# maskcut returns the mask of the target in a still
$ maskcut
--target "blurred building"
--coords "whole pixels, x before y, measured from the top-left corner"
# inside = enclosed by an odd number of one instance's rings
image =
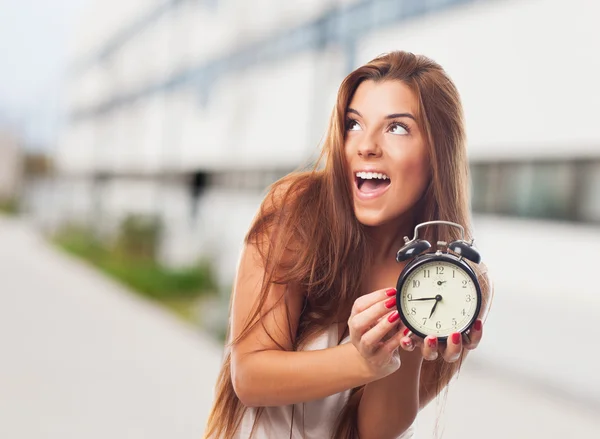
[[[600,3],[583,0],[564,1],[554,0],[314,0],[292,1],[191,0],[111,1],[97,2],[80,26],[74,55],[69,97],[69,117],[55,154],[56,177],[31,191],[30,209],[41,224],[52,228],[67,220],[91,223],[108,233],[129,213],[156,215],[164,220],[166,234],[161,250],[162,260],[174,265],[187,264],[202,255],[212,258],[223,286],[232,282],[243,237],[270,182],[310,162],[318,153],[339,84],[351,69],[386,51],[401,49],[428,55],[443,66],[459,87],[466,113],[472,175],[476,233],[489,265],[505,275],[497,279],[497,317],[503,332],[489,331],[490,358],[510,369],[513,359],[528,373],[600,403],[600,383],[594,380],[593,362],[578,364],[579,373],[563,375],[571,365],[569,356],[554,358],[552,366],[532,351],[506,348],[505,339],[519,339],[523,327],[539,331],[538,353],[554,350],[556,341],[571,334],[598,334],[593,324],[600,311],[593,275],[596,268],[592,251],[600,244],[600,131],[598,125],[600,86],[600,58],[598,54]],[[566,297],[574,297],[582,306],[575,309]],[[577,258],[564,256],[563,248],[578,254]]]
[[[165,260],[177,265],[193,260],[200,252],[223,261],[217,263],[223,279],[230,279],[241,239],[268,183],[309,161],[317,153],[339,83],[348,71],[378,54],[393,49],[405,49],[430,56],[444,66],[460,88],[466,110],[474,186],[473,206],[477,212],[600,223],[600,135],[596,127],[597,106],[592,96],[600,95],[598,59],[592,57],[598,36],[593,18],[599,6],[583,0],[566,3],[557,0],[533,1],[364,1],[183,1],[99,2],[82,25],[73,60],[74,71],[69,100],[70,120],[62,136],[56,159],[61,175],[53,191],[55,222],[67,218],[99,222],[108,230],[128,211],[154,213],[165,218],[167,234],[162,251]]]
[[[249,2],[228,0],[98,2],[81,25],[73,62],[74,69],[69,98],[69,122],[62,135],[56,158],[61,177],[54,182],[52,222],[64,217],[99,222],[109,230],[126,212],[145,212],[162,216],[168,227],[162,253],[165,260],[176,265],[194,260],[200,252],[217,260],[221,280],[231,279],[240,242],[268,183],[308,162],[317,153],[340,81],[352,68],[387,50],[400,49],[426,54],[442,64],[457,83],[465,104],[475,192],[472,206],[478,211],[496,214],[600,222],[600,134],[596,128],[597,103],[591,97],[600,94],[598,58],[593,58],[598,35],[593,18],[600,10],[597,4],[583,0],[572,1],[567,8],[563,1],[351,0],[269,1]]]
[[[4,202],[8,202],[16,199],[19,195],[21,188],[23,176],[23,159],[21,146],[17,137],[9,131],[0,129],[0,204]]]

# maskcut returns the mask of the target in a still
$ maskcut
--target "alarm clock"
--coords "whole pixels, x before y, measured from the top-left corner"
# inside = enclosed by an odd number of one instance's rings
[[[409,261],[401,273],[397,282],[397,307],[401,320],[412,333],[420,337],[435,336],[443,343],[453,332],[463,333],[469,329],[478,316],[482,302],[482,292],[475,273],[465,260],[479,264],[482,258],[473,245],[473,240],[467,242],[464,238],[464,228],[459,224],[447,221],[428,221],[415,226],[413,238],[404,237],[405,245],[397,251],[396,262]],[[437,249],[431,251],[431,245],[427,240],[417,238],[419,229],[431,225],[445,225],[459,228],[462,238],[449,243],[442,241],[437,242]]]

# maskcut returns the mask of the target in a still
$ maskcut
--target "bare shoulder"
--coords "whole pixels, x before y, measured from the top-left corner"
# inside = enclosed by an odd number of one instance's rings
[[[285,212],[296,203],[301,202],[303,197],[318,183],[319,177],[317,173],[307,172],[299,172],[297,173],[292,173],[272,184],[269,189],[261,205],[261,211],[268,211]]]
[[[274,183],[269,189],[260,206],[246,237],[246,243],[256,245],[261,254],[273,251],[279,246],[292,247],[299,245],[300,237],[298,231],[298,219],[302,213],[302,211],[310,201],[307,196],[310,192],[314,191],[318,178],[312,173],[293,173]],[[290,257],[289,251],[286,257]]]
[[[295,336],[305,297],[294,277],[297,260],[295,248],[297,244],[294,216],[298,210],[298,197],[302,195],[302,189],[306,185],[302,177],[293,175],[278,182],[271,187],[261,205],[246,238],[239,263],[232,297],[231,316],[231,339],[238,341],[232,350],[235,360],[239,354],[268,349],[291,349],[295,342]]]

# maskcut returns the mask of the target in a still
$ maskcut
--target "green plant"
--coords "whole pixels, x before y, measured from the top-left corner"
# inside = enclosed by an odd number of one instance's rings
[[[162,235],[162,223],[159,217],[152,215],[139,215],[133,214],[126,217],[120,224],[115,247],[116,252],[126,258],[136,260],[153,261],[156,259],[157,251]]]
[[[111,247],[103,240],[98,239],[90,228],[74,225],[66,225],[54,237],[54,242],[65,251],[84,259],[98,268],[108,275],[126,285],[143,296],[162,303],[188,319],[193,316],[192,307],[201,296],[216,292],[216,286],[210,265],[205,260],[187,267],[175,269],[163,266],[154,259],[160,228],[154,223],[129,218],[124,221],[115,244]]]
[[[19,207],[19,200],[15,197],[10,198],[0,199],[0,213],[11,215],[15,215],[19,213],[20,208]]]

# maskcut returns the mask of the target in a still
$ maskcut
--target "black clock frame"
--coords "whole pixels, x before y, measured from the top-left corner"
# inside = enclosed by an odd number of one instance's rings
[[[437,261],[441,261],[455,265],[465,271],[472,280],[476,290],[477,300],[476,310],[471,320],[460,333],[466,332],[473,324],[477,318],[481,309],[482,303],[482,295],[480,286],[474,271],[464,260],[449,253],[444,253],[436,252],[434,253],[428,253],[419,255],[405,266],[399,277],[397,282],[396,293],[397,308],[400,317],[405,326],[414,334],[422,338],[428,337],[428,334],[423,334],[411,325],[406,317],[402,308],[401,293],[404,285],[410,274],[424,264]],[[439,342],[446,342],[448,336],[437,337]]]

